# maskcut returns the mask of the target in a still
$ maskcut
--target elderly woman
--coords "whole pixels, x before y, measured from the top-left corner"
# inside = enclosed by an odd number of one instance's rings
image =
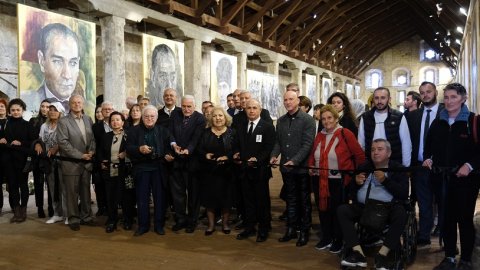
[[[126,184],[125,180],[126,174],[126,166],[125,162],[126,154],[125,148],[126,142],[126,136],[123,129],[125,120],[122,113],[116,111],[111,113],[109,120],[109,124],[112,130],[104,135],[99,153],[99,160],[101,160],[101,167],[104,174],[108,216],[105,229],[106,233],[111,233],[116,229],[118,220],[118,205],[121,204],[122,208],[124,221],[123,228],[126,230],[132,230],[133,210],[133,202],[131,197],[126,191]]]
[[[345,188],[349,183],[351,178],[341,173],[334,173],[333,170],[353,170],[358,165],[365,161],[365,155],[354,134],[348,129],[342,127],[339,123],[339,115],[336,108],[331,105],[327,104],[320,109],[320,116],[323,127],[322,131],[317,134],[309,158],[308,164],[313,167],[322,168],[318,170],[312,169],[308,170],[310,175],[316,176],[313,189],[319,213],[322,232],[322,240],[316,245],[316,249],[321,250],[329,248],[331,253],[339,253],[343,245],[343,238],[336,214],[336,210],[338,206],[347,202],[347,197],[345,193]]]
[[[16,98],[11,100],[9,104],[8,109],[10,116],[5,128],[5,138],[0,138],[0,144],[9,146],[6,152],[7,158],[6,162],[9,182],[9,197],[11,206],[14,210],[14,215],[10,221],[11,223],[16,222],[18,223],[26,221],[26,209],[29,197],[28,182],[28,172],[24,172],[23,170],[26,164],[29,151],[32,143],[36,137],[31,124],[23,119],[23,114],[26,109],[26,104],[20,99]]]
[[[358,133],[358,128],[355,123],[356,117],[353,113],[351,105],[349,100],[347,96],[340,92],[335,92],[327,99],[327,104],[331,104],[336,110],[339,116],[339,124],[343,127],[348,129],[354,133],[356,137]]]
[[[41,125],[39,133],[39,138],[35,143],[35,151],[37,155],[49,158],[56,156],[58,153],[58,146],[56,136],[56,130],[58,121],[63,114],[58,105],[51,104],[47,113],[47,118],[45,123]],[[64,196],[63,181],[58,177],[61,177],[61,173],[55,171],[55,164],[56,160],[49,163],[48,173],[46,173],[46,178],[48,187],[49,195],[52,199],[53,213],[52,217],[45,222],[48,224],[52,224],[58,222],[63,221],[64,211],[67,207],[62,204]]]
[[[465,104],[467,93],[465,87],[457,83],[446,85],[444,92],[444,100],[445,108],[440,111],[440,115],[432,123],[428,131],[424,149],[424,161],[423,165],[431,169],[434,166],[451,168],[455,171],[441,174],[432,174],[434,186],[439,187],[436,196],[441,199],[439,211],[444,211],[445,218],[441,226],[441,230],[444,240],[445,259],[434,269],[472,269],[471,261],[475,238],[475,231],[473,219],[480,183],[477,175],[472,175],[471,171],[480,169],[480,144],[476,141],[475,134],[480,134],[478,119],[474,118],[474,113],[470,112]],[[460,240],[461,254],[459,262],[456,266],[457,226],[460,234]]]
[[[164,167],[160,165],[163,160],[172,161],[170,142],[172,141],[169,131],[155,124],[158,117],[158,111],[153,105],[147,105],[142,112],[142,122],[138,125],[131,128],[128,133],[126,144],[126,151],[131,160],[134,165],[133,171],[136,190],[136,196],[138,212],[138,228],[133,236],[140,236],[148,232],[150,227],[149,206],[150,193],[153,193],[154,211],[154,231],[160,235],[164,235],[165,211],[165,195],[163,179],[161,170]]]
[[[207,210],[208,223],[208,227],[204,234],[207,236],[211,235],[215,229],[215,209],[222,209],[223,233],[229,234],[231,230],[228,223],[229,217],[229,210],[233,204],[231,160],[233,156],[233,145],[234,132],[230,127],[232,120],[230,116],[222,107],[215,107],[212,112],[211,116],[208,120],[208,127],[204,132],[199,142],[199,147],[198,151],[203,162],[204,174],[204,179],[202,185],[202,196],[201,201]]]

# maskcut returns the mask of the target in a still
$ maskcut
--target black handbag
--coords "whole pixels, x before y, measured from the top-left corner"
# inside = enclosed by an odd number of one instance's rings
[[[368,231],[375,233],[380,233],[383,231],[387,224],[388,219],[391,206],[391,202],[384,202],[369,198],[370,188],[371,190],[371,184],[372,180],[371,180],[368,187],[365,202],[365,206],[361,215],[359,223],[363,227]]]

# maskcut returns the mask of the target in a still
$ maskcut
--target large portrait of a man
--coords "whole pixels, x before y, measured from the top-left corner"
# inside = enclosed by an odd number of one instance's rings
[[[228,94],[232,93],[237,87],[237,57],[213,51],[211,51],[211,73],[210,71],[211,79],[211,101],[220,106],[227,108],[227,98]]]
[[[149,35],[143,34],[142,38],[143,48],[143,61],[144,85],[145,95],[150,99],[150,103],[156,107],[160,107],[164,105],[163,98],[163,93],[166,88],[174,88],[177,92],[177,97],[181,97],[183,95],[184,67],[184,45],[183,43],[170,40]]]
[[[306,90],[306,96],[311,100],[313,104],[317,104],[318,103],[316,87],[317,85],[316,79],[317,79],[315,75],[305,74]]]
[[[96,90],[95,85],[96,74],[95,53],[95,24],[85,21],[18,4],[19,53],[19,96],[27,105],[27,117],[37,114],[41,101],[48,99],[50,103],[59,105],[65,112],[69,111],[68,99],[75,94],[81,94],[86,100],[84,109],[87,114],[94,115]]]
[[[328,98],[333,92],[331,85],[331,79],[326,77],[323,77],[322,80],[322,103],[326,104]]]
[[[272,119],[276,119],[284,113],[283,105],[283,92],[279,88],[278,77],[272,74],[257,71],[253,70],[247,70],[247,88],[251,93],[253,97],[261,101],[263,108],[268,110]]]

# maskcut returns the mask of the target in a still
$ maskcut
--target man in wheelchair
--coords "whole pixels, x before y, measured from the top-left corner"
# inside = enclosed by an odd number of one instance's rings
[[[394,262],[390,260],[388,255],[391,250],[397,249],[407,221],[407,215],[404,203],[408,198],[408,191],[409,187],[407,174],[404,172],[385,172],[377,169],[387,169],[398,168],[403,165],[389,160],[391,153],[391,147],[389,142],[384,139],[375,139],[372,144],[371,151],[371,160],[358,167],[359,173],[355,177],[355,182],[352,181],[353,196],[353,204],[343,205],[337,209],[337,213],[339,221],[344,237],[346,253],[340,264],[346,267],[367,267],[367,263],[366,258],[362,249],[355,225],[361,218],[367,200],[373,200],[388,204],[386,224],[388,228],[383,244],[378,252],[375,256],[375,268],[380,270],[385,269],[392,269]]]

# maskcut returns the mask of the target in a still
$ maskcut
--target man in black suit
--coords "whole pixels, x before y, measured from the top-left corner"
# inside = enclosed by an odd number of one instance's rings
[[[103,145],[102,141],[104,137],[104,135],[112,130],[109,124],[110,115],[114,110],[113,103],[108,101],[104,101],[101,105],[101,112],[104,118],[103,121],[95,123],[92,127],[93,133],[95,139],[96,145],[101,146]],[[105,180],[101,175],[97,175],[94,173],[93,181],[94,189],[96,196],[98,211],[95,216],[102,216],[107,214],[106,201]],[[97,161],[95,165],[100,167],[100,161]],[[97,151],[102,148],[98,147]],[[98,153],[96,155],[98,158]]]
[[[424,147],[427,136],[428,130],[434,119],[438,117],[440,112],[443,108],[443,104],[439,104],[437,101],[438,92],[435,85],[430,82],[422,82],[419,88],[420,95],[424,105],[419,109],[409,112],[408,120],[412,145],[412,158],[411,162],[412,166],[420,166],[427,157],[423,156]],[[412,184],[412,190],[415,190],[417,200],[419,209],[419,223],[418,240],[417,244],[420,246],[426,246],[430,245],[430,232],[433,226],[433,204],[434,186],[430,175],[430,171],[422,170],[413,173],[411,178]],[[443,216],[439,214],[439,225],[441,220]]]
[[[171,88],[168,88],[164,90],[163,99],[165,106],[159,110],[158,111],[158,117],[157,122],[156,124],[160,125],[163,127],[168,128],[168,127],[170,123],[171,119],[170,117],[173,111],[177,111],[180,112],[181,108],[176,106],[177,94],[175,89]]]
[[[186,227],[186,233],[193,233],[195,229],[197,222],[199,210],[199,185],[195,175],[197,173],[196,158],[194,155],[198,142],[205,128],[205,119],[203,115],[195,110],[195,101],[193,96],[189,95],[185,95],[181,101],[181,111],[174,111],[171,115],[171,120],[169,128],[174,140],[172,144],[176,154],[173,166],[173,179],[170,184],[172,193],[176,224],[172,228],[173,231],[178,231]],[[188,215],[186,213],[188,205]]]
[[[227,95],[227,108],[228,106],[227,113],[232,117],[233,117],[235,112],[235,104],[233,98],[233,93],[231,93]]]
[[[267,239],[270,226],[270,201],[268,180],[271,176],[271,170],[268,166],[270,154],[273,148],[275,139],[275,128],[272,124],[260,118],[260,113],[262,109],[259,101],[255,99],[250,99],[246,104],[245,110],[248,120],[247,124],[238,127],[237,134],[238,152],[235,153],[234,159],[240,159],[242,170],[240,178],[246,215],[244,220],[245,226],[245,230],[236,236],[238,240],[243,240],[255,234],[255,226],[258,222],[258,227],[257,242],[263,242]]]

